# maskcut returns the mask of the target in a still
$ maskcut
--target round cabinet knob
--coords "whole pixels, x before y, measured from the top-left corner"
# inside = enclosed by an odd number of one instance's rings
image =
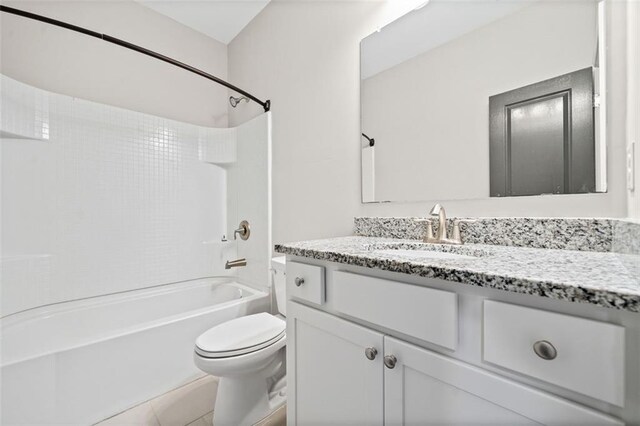
[[[397,358],[393,355],[388,355],[384,357],[384,364],[387,368],[392,369],[396,366],[397,360]]]
[[[296,286],[299,287],[304,284],[305,281],[304,278],[298,277],[296,277],[294,281]]]
[[[541,358],[545,360],[554,360],[557,356],[557,351],[555,347],[549,342],[545,340],[541,340],[534,343],[533,348],[534,352]]]
[[[370,360],[374,360],[376,357],[378,352],[376,348],[370,347],[369,347],[365,349],[365,354],[366,358]]]

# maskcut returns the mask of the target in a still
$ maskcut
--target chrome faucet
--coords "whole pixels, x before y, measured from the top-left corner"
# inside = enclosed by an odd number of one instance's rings
[[[230,261],[227,261],[225,265],[225,269],[230,269],[236,267],[246,266],[247,262],[246,263],[246,258],[243,258],[234,260]]]
[[[447,241],[447,229],[446,216],[445,209],[439,204],[435,204],[431,210],[429,214],[432,216],[438,216],[438,229],[436,238],[439,242],[443,242]]]
[[[455,219],[453,222],[452,236],[450,239],[447,234],[447,220],[445,210],[442,205],[436,203],[430,212],[430,216],[438,216],[438,228],[437,235],[434,236],[432,223],[431,219],[418,219],[417,222],[426,222],[427,226],[423,239],[423,242],[437,244],[450,244],[459,245],[463,244],[460,231],[459,223],[471,223],[476,221],[472,220]]]

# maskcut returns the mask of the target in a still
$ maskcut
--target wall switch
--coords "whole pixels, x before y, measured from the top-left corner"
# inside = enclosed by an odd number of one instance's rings
[[[635,187],[635,142],[631,142],[627,148],[626,165],[627,187],[628,191],[634,191]]]

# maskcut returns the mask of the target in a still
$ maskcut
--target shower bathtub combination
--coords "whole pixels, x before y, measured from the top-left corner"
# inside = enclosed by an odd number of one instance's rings
[[[203,376],[193,363],[193,346],[197,336],[212,326],[237,317],[269,310],[269,294],[232,281],[233,277],[202,279],[113,295],[103,296],[38,308],[6,317],[0,321],[2,339],[0,371],[1,391],[0,424],[92,424],[177,387]]]
[[[181,107],[161,116],[114,106],[109,99],[98,102],[77,94],[72,96],[24,80],[28,76],[0,74],[0,157],[3,182],[1,198],[3,234],[0,261],[0,424],[93,424],[206,375],[193,364],[195,338],[210,328],[237,317],[270,311],[269,263],[271,255],[271,103],[198,68],[125,40],[25,10],[0,5],[4,33],[20,38],[18,30],[38,24],[42,38],[37,43],[77,42],[69,34],[103,43],[107,57],[123,49],[140,54],[118,64],[134,70],[151,58],[223,87],[240,96],[228,98],[234,108],[240,100],[260,105],[265,112],[235,127],[209,127],[173,119],[183,116]],[[249,220],[253,235],[236,242],[226,237],[236,223]],[[247,268],[228,271],[223,267],[236,257],[250,260],[236,264]]]

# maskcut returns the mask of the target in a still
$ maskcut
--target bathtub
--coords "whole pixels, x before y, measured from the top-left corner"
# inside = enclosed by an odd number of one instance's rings
[[[192,356],[195,338],[210,327],[236,317],[269,310],[268,294],[223,278],[207,278],[153,288],[69,302],[35,309],[0,319],[0,421],[1,425],[20,424],[92,424],[204,375],[193,364]]]

